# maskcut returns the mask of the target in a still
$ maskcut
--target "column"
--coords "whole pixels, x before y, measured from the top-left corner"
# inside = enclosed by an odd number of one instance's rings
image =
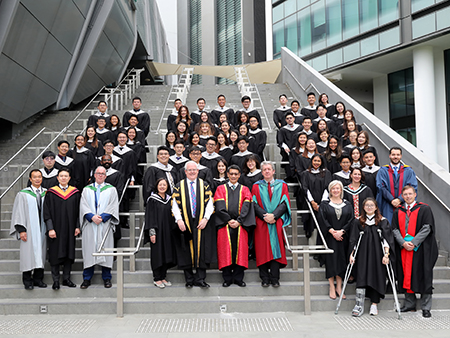
[[[416,48],[413,52],[414,82],[414,93],[415,115],[417,147],[420,150],[433,161],[438,162],[437,141],[436,115],[435,92],[435,82],[434,61],[433,46],[424,46]]]

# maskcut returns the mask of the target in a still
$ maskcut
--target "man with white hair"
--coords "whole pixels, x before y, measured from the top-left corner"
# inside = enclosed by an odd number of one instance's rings
[[[214,207],[212,193],[209,184],[198,177],[199,170],[196,162],[192,161],[188,161],[185,166],[185,174],[186,178],[182,179],[174,188],[172,206],[172,212],[175,218],[179,231],[175,232],[175,243],[177,251],[177,259],[179,268],[184,270],[187,289],[196,286],[208,289],[209,285],[205,282],[206,274],[206,270],[215,259],[216,255],[215,228],[210,219],[214,211]],[[197,269],[194,275],[193,268]]]
[[[275,170],[272,163],[268,161],[261,162],[261,168],[263,179],[257,182],[253,185],[252,192],[256,218],[256,226],[254,236],[256,263],[259,269],[263,287],[268,287],[271,283],[273,287],[279,287],[280,269],[286,266],[287,262],[285,248],[285,240],[283,234],[282,228],[291,223],[291,214],[289,194],[287,185],[283,180],[274,179]]]

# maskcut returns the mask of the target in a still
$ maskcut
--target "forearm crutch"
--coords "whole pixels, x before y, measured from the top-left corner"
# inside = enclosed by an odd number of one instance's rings
[[[398,319],[402,319],[401,314],[396,287],[394,271],[393,270],[392,265],[389,259],[389,263],[386,265],[387,275],[393,291],[393,293],[395,304],[396,310],[398,314]],[[379,235],[381,243],[382,248],[382,252],[384,252],[384,248],[383,241],[384,239],[382,235],[382,231],[383,230],[379,229],[377,231]]]
[[[354,264],[354,262],[348,264],[347,267],[344,279],[343,286],[339,299],[335,312],[336,316],[337,315],[341,304],[348,280],[350,278],[352,269]],[[359,248],[362,237],[364,235],[364,231],[359,232],[359,237],[353,258],[354,257],[355,259]]]

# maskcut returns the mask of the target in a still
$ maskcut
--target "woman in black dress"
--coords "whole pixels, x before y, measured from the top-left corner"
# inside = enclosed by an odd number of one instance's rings
[[[161,178],[156,181],[156,187],[154,192],[150,196],[147,201],[145,216],[145,220],[146,242],[150,241],[150,261],[153,274],[154,285],[159,288],[164,288],[173,284],[166,280],[167,270],[176,265],[176,254],[172,227],[176,224],[171,211],[171,196],[167,193],[169,190],[169,183],[165,178]]]
[[[355,262],[356,280],[356,304],[351,314],[358,317],[362,315],[364,310],[364,299],[366,295],[371,300],[370,315],[378,315],[377,305],[384,296],[386,289],[386,269],[385,265],[394,262],[394,258],[395,250],[389,250],[395,245],[391,228],[388,221],[381,215],[376,202],[374,198],[366,198],[363,203],[360,218],[353,221],[351,226],[349,246],[351,251],[350,258],[350,263]],[[356,247],[361,231],[365,232],[363,233],[356,257],[354,255]],[[383,241],[379,237],[378,230],[381,230]]]
[[[177,139],[177,137],[174,131],[169,131],[166,133],[165,140],[166,140],[165,144],[169,149],[169,155],[171,156],[175,154],[174,146]]]
[[[344,198],[352,204],[355,218],[359,217],[361,213],[363,201],[367,198],[371,197],[372,198],[374,197],[373,193],[369,187],[364,184],[364,174],[361,168],[351,168],[350,173],[351,183],[344,187]]]
[[[356,147],[352,149],[350,153],[351,163],[352,161],[351,166],[353,168],[363,168],[365,165],[362,158],[362,154],[361,150],[357,147]]]
[[[216,152],[220,155],[229,163],[233,154],[232,150],[229,146],[229,141],[224,132],[220,132],[217,136],[217,147]]]
[[[359,149],[360,149],[362,153],[365,153],[365,151],[370,149],[373,153],[375,157],[375,165],[379,166],[379,161],[377,152],[375,148],[369,144],[369,135],[367,131],[360,131],[357,137],[357,145]]]
[[[331,136],[329,139],[327,146],[324,153],[322,154],[324,158],[327,169],[331,172],[332,175],[337,172],[341,170],[341,167],[339,163],[342,155],[342,149],[340,145],[339,139],[335,136]]]
[[[260,168],[260,163],[258,157],[253,155],[246,156],[242,170],[242,174],[239,180],[241,184],[248,187],[250,191],[255,183],[263,178]]]
[[[228,182],[227,173],[228,164],[226,160],[224,159],[220,159],[217,163],[217,176],[213,177],[213,181],[211,187],[211,189],[213,193],[214,194],[218,186],[219,186]]]
[[[136,178],[136,184],[142,184],[142,180],[144,172],[144,167],[139,165],[139,163],[146,163],[146,153],[144,145],[139,141],[136,140],[137,133],[135,127],[129,127],[127,131],[128,140],[126,145],[134,151],[136,155],[137,160],[136,175],[135,180]]]
[[[325,93],[321,93],[318,100],[320,105],[321,104],[322,104],[326,107],[327,111],[326,117],[331,118],[335,113],[335,106],[329,103],[328,95]]]
[[[324,153],[328,144],[328,141],[330,134],[328,130],[322,130],[318,132],[318,136],[320,141],[316,143],[318,153],[322,154],[323,153]]]
[[[182,140],[187,146],[188,142],[189,134],[187,128],[187,124],[183,121],[181,121],[177,123],[175,132],[177,139],[178,139]]]
[[[111,125],[109,129],[110,129],[112,133],[112,137],[111,141],[113,141],[115,146],[116,144],[117,146],[117,139],[118,133],[122,130],[121,125],[120,119],[117,115],[113,114],[111,117],[110,121]]]
[[[91,126],[88,126],[86,130],[85,136],[86,142],[85,147],[90,150],[93,154],[94,158],[101,157],[105,153],[102,142],[98,140],[96,131],[95,127]]]
[[[326,277],[329,282],[329,298],[334,299],[342,293],[342,280],[345,274],[347,264],[348,232],[350,231],[351,223],[354,218],[352,205],[343,199],[343,184],[339,181],[335,180],[330,183],[328,187],[329,193],[329,199],[322,202],[319,209],[320,215],[320,220],[319,222],[327,244],[329,248],[335,251],[331,254],[327,254],[323,255],[325,260],[326,270]],[[336,279],[336,287],[334,282]]]
[[[85,147],[86,140],[83,135],[77,135],[75,138],[75,146],[68,156],[72,157],[74,161],[73,168],[71,174],[74,186],[79,190],[82,191],[84,187],[90,183],[93,172],[95,168],[95,160],[94,156],[90,150]]]

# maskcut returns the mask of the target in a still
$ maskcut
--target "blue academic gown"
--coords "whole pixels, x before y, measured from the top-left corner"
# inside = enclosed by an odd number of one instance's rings
[[[412,168],[408,166],[400,165],[397,177],[394,176],[390,165],[384,165],[379,169],[376,179],[376,183],[378,192],[376,199],[381,213],[391,224],[393,215],[394,209],[390,202],[398,197],[403,204],[404,200],[401,194],[403,186],[410,185],[417,191],[418,184],[415,174]],[[394,186],[392,188],[392,182]]]

